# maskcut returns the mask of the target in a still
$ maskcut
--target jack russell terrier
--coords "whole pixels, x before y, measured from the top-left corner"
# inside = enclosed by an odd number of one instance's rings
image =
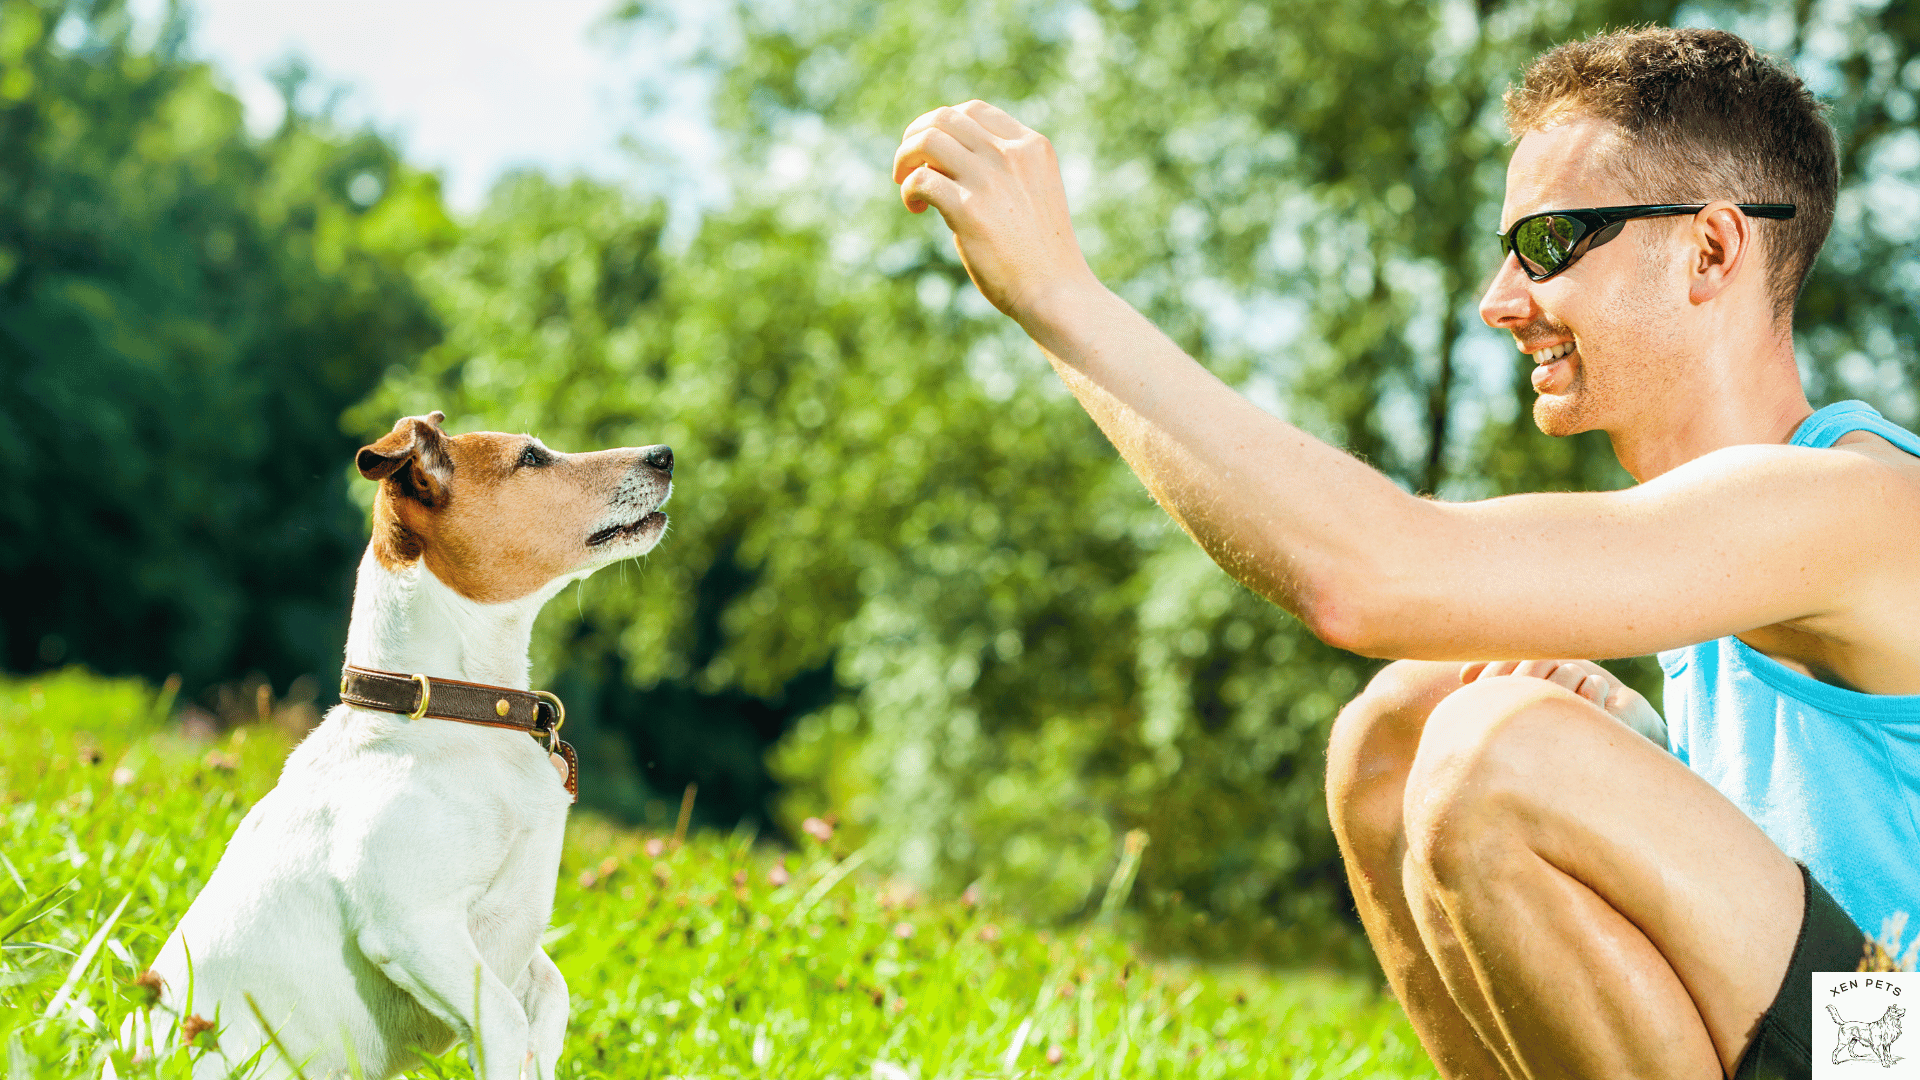
[[[666,446],[561,454],[526,436],[483,432],[448,436],[440,412],[405,419],[356,456],[361,475],[377,482],[372,539],[358,571],[339,706],[289,755],[277,786],[251,810],[144,981],[160,992],[158,1013],[135,1014],[133,1038],[151,1053],[213,1025],[217,1049],[202,1056],[194,1077],[388,1077],[462,1039],[480,1080],[551,1079],[561,1048],[569,1005],[564,979],[539,944],[551,914],[565,821],[578,773],[570,748],[555,737],[564,714],[553,695],[529,691],[529,641],[536,614],[563,587],[605,565],[650,551],[665,531],[673,458]]]

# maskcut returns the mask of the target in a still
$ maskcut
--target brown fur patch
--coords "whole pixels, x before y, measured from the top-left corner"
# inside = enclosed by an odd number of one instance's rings
[[[376,494],[373,535],[370,545],[377,561],[389,571],[398,571],[418,560],[423,552],[419,538],[406,528],[391,505],[391,500],[384,488]]]

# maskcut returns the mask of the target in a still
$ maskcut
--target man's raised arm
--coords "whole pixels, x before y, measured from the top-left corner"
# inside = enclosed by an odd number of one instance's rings
[[[1074,237],[1056,159],[1048,141],[997,108],[976,101],[927,113],[909,125],[893,167],[909,210],[938,209],[952,230],[961,258],[984,296],[1023,327],[1164,508],[1224,569],[1303,620],[1324,641],[1369,655],[1435,659],[1638,655],[1846,607],[1849,591],[1872,587],[1874,560],[1837,557],[1865,537],[1920,520],[1920,508],[1889,472],[1863,457],[1779,446],[1731,448],[1707,455],[1626,492],[1516,496],[1482,503],[1446,504],[1413,497],[1367,465],[1258,409],[1200,365],[1092,275]],[[1716,237],[1728,277],[1737,272],[1746,234]]]

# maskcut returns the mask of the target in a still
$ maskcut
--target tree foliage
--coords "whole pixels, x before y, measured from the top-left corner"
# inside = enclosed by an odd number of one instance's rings
[[[0,489],[0,661],[15,671],[73,659],[107,671],[184,676],[192,687],[258,670],[281,682],[334,665],[345,630],[342,597],[365,533],[344,494],[341,464],[352,451],[339,413],[435,337],[435,321],[411,289],[402,260],[448,226],[433,181],[405,169],[390,146],[372,135],[338,135],[294,109],[277,136],[258,142],[242,129],[239,103],[216,85],[210,69],[181,55],[184,24],[177,11],[145,42],[120,4],[10,1],[0,6],[0,470],[8,479]]]

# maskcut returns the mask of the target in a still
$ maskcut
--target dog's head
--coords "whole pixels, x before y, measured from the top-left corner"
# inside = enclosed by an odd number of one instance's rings
[[[448,587],[472,599],[490,604],[524,598],[557,579],[581,576],[610,562],[649,551],[664,533],[667,519],[658,509],[671,494],[672,451],[664,445],[573,454],[554,452],[530,436],[485,432],[449,435],[442,429],[443,413],[402,418],[388,435],[358,451],[356,462],[362,475],[381,484],[375,501],[373,551],[384,567],[396,570],[421,560]]]

